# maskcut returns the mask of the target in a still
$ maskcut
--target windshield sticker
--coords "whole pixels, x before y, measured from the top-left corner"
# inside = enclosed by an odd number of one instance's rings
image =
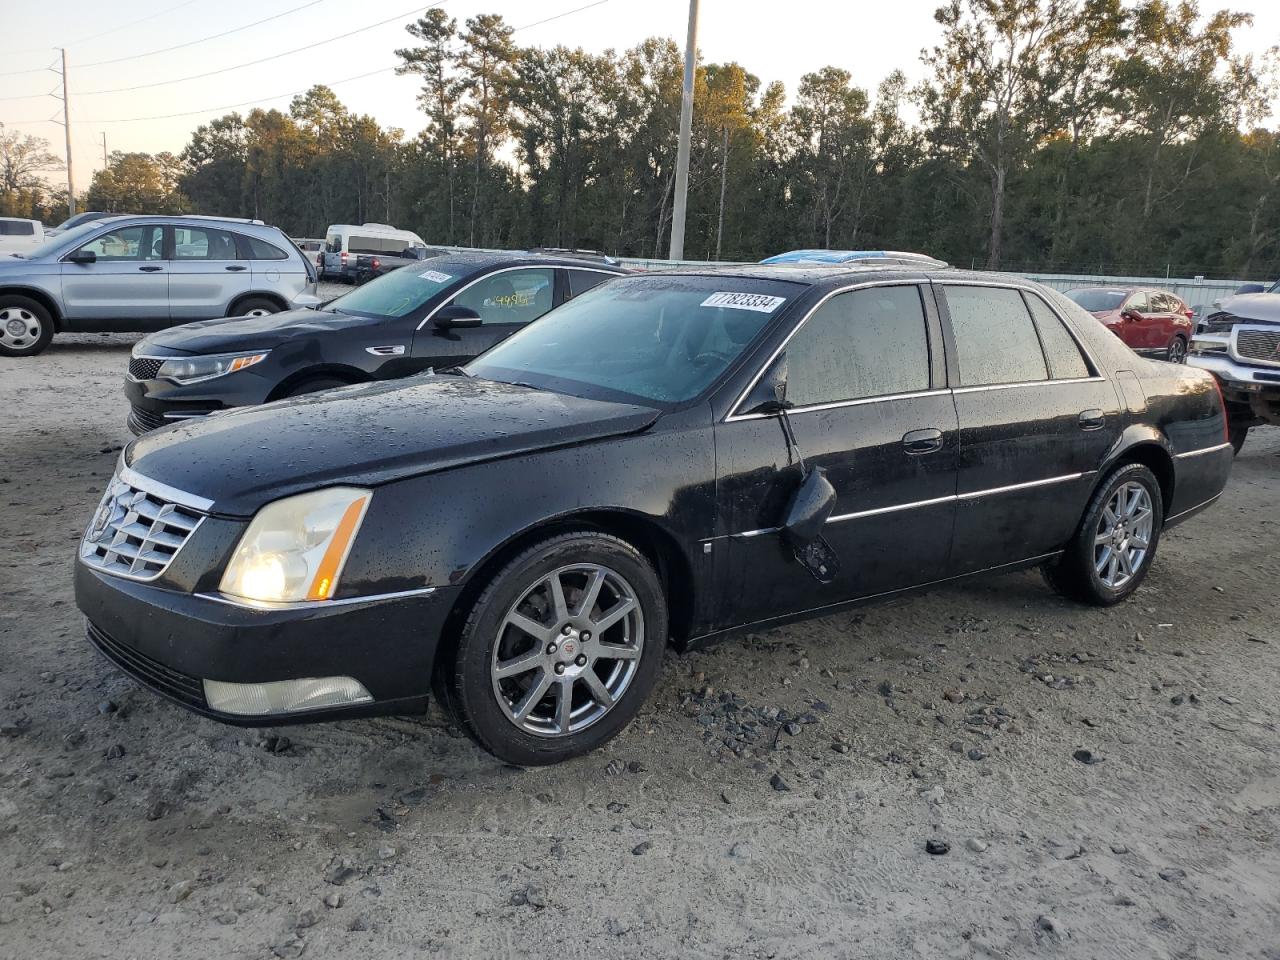
[[[785,297],[760,294],[725,292],[716,292],[709,296],[700,305],[704,307],[716,307],[738,309],[767,313],[771,313],[785,301]]]
[[[452,279],[452,275],[433,270],[427,270],[417,275],[421,278],[429,280],[433,282],[442,284],[447,282]]]

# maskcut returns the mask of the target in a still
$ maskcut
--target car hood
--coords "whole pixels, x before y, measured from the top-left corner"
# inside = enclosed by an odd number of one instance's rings
[[[246,517],[266,503],[289,495],[335,484],[373,486],[413,476],[548,448],[575,444],[643,430],[657,419],[658,411],[645,407],[588,399],[492,381],[437,375],[379,384],[358,385],[257,407],[240,408],[158,431],[133,441],[124,453],[125,464],[147,478],[212,501],[212,513]]]
[[[1209,314],[1226,313],[1246,322],[1280,323],[1280,294],[1258,293],[1254,294],[1242,294],[1223,299]]]
[[[297,309],[259,317],[234,317],[195,322],[153,333],[145,338],[134,352],[143,353],[152,348],[165,353],[196,354],[217,354],[249,350],[270,349],[294,339],[337,330],[350,330],[359,326],[375,326],[386,324],[385,320],[324,311]]]

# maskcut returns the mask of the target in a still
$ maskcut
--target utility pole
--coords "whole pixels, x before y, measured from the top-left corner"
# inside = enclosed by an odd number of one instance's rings
[[[101,131],[102,145],[103,169],[106,170],[108,166],[108,159],[107,140],[106,131]]]
[[[696,41],[699,0],[690,0],[690,6],[687,41],[685,55],[682,102],[677,160],[669,259],[674,260],[684,259],[684,245],[690,146],[696,63]]]
[[[63,121],[66,149],[66,162],[68,193],[68,217],[74,216],[76,211],[74,191],[74,185],[68,91],[67,82],[67,56],[65,48],[61,48],[61,67],[63,114]]]

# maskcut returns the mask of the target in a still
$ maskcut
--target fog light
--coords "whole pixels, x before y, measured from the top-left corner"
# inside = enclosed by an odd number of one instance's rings
[[[267,715],[370,702],[373,698],[362,684],[350,677],[327,677],[323,678],[307,678],[257,684],[239,684],[205,679],[203,683],[206,699],[210,708],[222,712],[241,715]]]

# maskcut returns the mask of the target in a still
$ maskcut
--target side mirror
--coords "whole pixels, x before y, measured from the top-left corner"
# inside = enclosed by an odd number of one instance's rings
[[[1130,321],[1138,319],[1138,315],[1133,309],[1126,309],[1121,311],[1120,315],[1121,319]]]
[[[469,328],[481,325],[481,317],[477,312],[470,308],[458,305],[448,305],[438,310],[433,319],[434,326],[443,330],[454,328]]]
[[[1265,285],[1260,283],[1246,283],[1239,286],[1234,292],[1237,295],[1262,293],[1266,291]]]
[[[817,540],[836,505],[837,495],[823,468],[817,467],[809,470],[790,502],[782,526],[782,534],[796,548],[803,547]]]
[[[83,248],[75,251],[66,258],[67,262],[82,264],[88,264],[95,263],[97,259],[95,252]]]
[[[776,415],[793,406],[787,399],[787,382],[788,374],[786,353],[778,356],[765,374],[756,384],[745,401],[743,413],[767,415]]]

